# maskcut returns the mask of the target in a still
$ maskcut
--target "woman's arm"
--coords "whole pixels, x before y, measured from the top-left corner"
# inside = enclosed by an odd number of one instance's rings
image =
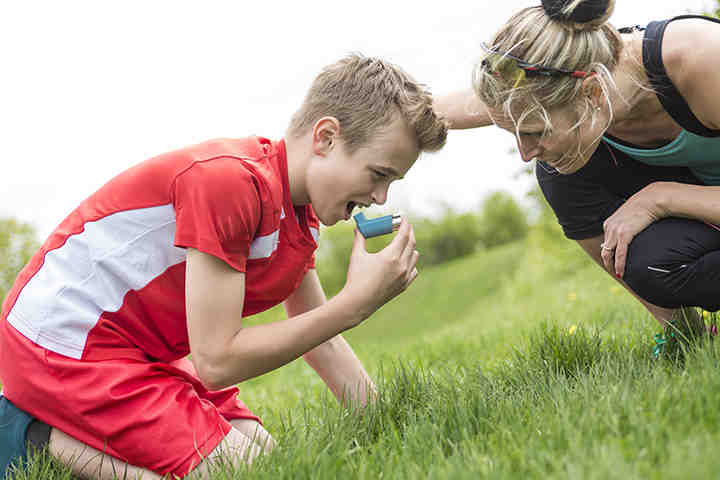
[[[434,107],[437,113],[445,118],[449,121],[451,129],[465,129],[486,126],[494,124],[485,106],[471,89],[454,92],[443,96],[436,97]]]
[[[375,385],[365,370],[350,346],[340,334],[338,334],[303,355],[304,360],[316,371],[336,397],[340,403],[346,406],[363,406],[375,395]],[[297,290],[285,301],[284,305],[288,318],[292,318],[316,308],[326,303],[326,297],[315,269],[308,271]]]
[[[671,182],[655,182],[642,189],[631,197],[604,222],[604,244],[606,248],[602,250],[602,259],[607,271],[614,271],[620,278],[624,273],[628,246],[635,236],[653,222],[666,217],[679,217],[693,219],[720,226],[720,186],[702,186]]]
[[[656,211],[659,218],[670,217],[680,217],[694,219],[720,226],[720,186],[707,186],[693,185],[671,182],[656,182],[645,188],[656,206]]]
[[[669,76],[700,122],[708,128],[714,130],[720,130],[720,71],[717,67],[717,60],[720,56],[720,23],[699,19],[671,21],[667,26],[663,41],[663,62]]]

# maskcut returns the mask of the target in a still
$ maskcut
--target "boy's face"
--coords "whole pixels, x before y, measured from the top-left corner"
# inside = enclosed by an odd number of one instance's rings
[[[326,155],[314,158],[307,172],[307,188],[314,211],[322,223],[329,226],[341,220],[349,220],[355,206],[381,205],[386,202],[390,183],[404,176],[420,155],[414,135],[402,119],[397,119],[350,155],[346,152],[341,138],[336,138],[332,147]]]

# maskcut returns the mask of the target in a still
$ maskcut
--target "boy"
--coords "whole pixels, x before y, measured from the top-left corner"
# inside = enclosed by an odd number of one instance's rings
[[[362,406],[373,394],[374,384],[340,333],[357,325],[408,286],[417,277],[415,241],[411,226],[405,220],[391,245],[377,254],[367,254],[361,234],[356,236],[345,288],[327,302],[313,266],[319,221],[327,225],[349,219],[355,206],[385,203],[390,182],[403,177],[421,152],[441,149],[446,137],[446,123],[433,112],[430,94],[399,68],[382,60],[351,55],[324,69],[314,82],[282,141],[255,138],[214,140],[152,158],[120,174],[81,204],[53,233],[21,273],[5,302],[0,327],[0,377],[5,393],[0,406],[0,439],[22,461],[26,440],[43,447],[78,474],[104,479],[121,472],[147,479],[169,474],[180,478],[195,470],[207,478],[209,461],[221,455],[238,464],[272,448],[273,439],[237,396],[235,384],[273,370],[302,355],[341,402]],[[283,302],[289,320],[244,328],[242,318]]]

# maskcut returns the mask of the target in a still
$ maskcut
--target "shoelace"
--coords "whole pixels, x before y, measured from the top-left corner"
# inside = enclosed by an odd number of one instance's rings
[[[655,345],[652,350],[653,357],[656,359],[660,357],[660,355],[664,352],[667,341],[662,333],[654,334],[654,340],[656,344]],[[671,333],[670,336],[674,338],[674,333]]]

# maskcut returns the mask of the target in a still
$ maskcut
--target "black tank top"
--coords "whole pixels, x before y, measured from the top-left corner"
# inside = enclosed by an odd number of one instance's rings
[[[704,137],[720,137],[720,130],[710,130],[700,122],[693,113],[685,100],[678,91],[668,76],[662,60],[662,42],[666,27],[671,21],[690,18],[699,18],[720,24],[720,20],[708,17],[696,15],[684,15],[661,21],[653,21],[647,25],[643,43],[643,62],[651,85],[657,93],[658,98],[664,108],[678,124],[688,131]],[[718,59],[708,59],[709,62],[714,62]]]

